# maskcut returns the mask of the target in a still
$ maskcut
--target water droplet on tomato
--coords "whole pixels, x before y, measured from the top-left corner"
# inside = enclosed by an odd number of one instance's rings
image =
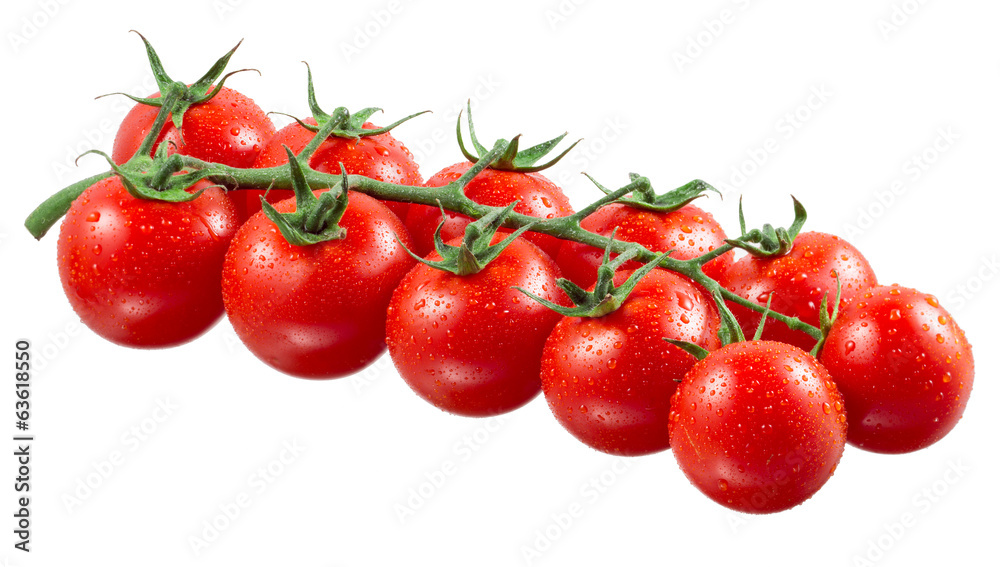
[[[901,318],[901,311],[898,309],[892,309],[890,312],[890,320],[894,320],[893,321],[902,319]]]
[[[100,220],[101,216],[100,212],[96,211],[89,213],[89,215],[84,219],[88,222],[97,222]]]
[[[718,482],[718,486],[720,490],[724,492],[728,490],[728,484],[726,480],[722,479],[721,478]]]
[[[388,157],[390,154],[389,150],[385,146],[378,144],[374,145],[374,149],[376,152],[384,157]]]
[[[694,303],[692,299],[687,295],[683,293],[677,291],[678,304],[681,308],[689,311],[694,308]]]

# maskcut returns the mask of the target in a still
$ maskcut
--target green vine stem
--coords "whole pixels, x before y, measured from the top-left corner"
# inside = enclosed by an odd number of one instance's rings
[[[41,239],[67,212],[75,199],[81,195],[90,186],[100,181],[113,176],[114,172],[109,170],[105,172],[86,178],[67,187],[48,198],[31,213],[24,222],[25,226],[35,239]]]
[[[477,219],[504,208],[479,204],[465,196],[463,189],[475,176],[504,155],[509,145],[501,140],[458,179],[449,184],[435,188],[398,185],[358,175],[346,175],[347,188],[380,199],[436,206]],[[638,244],[609,238],[583,229],[580,224],[582,220],[600,208],[634,192],[649,191],[651,186],[648,178],[636,175],[630,183],[611,192],[570,216],[545,219],[510,212],[503,226],[515,229],[531,224],[532,231],[585,244],[617,254],[629,254],[639,262],[650,262],[660,255]],[[711,296],[735,303],[778,320],[792,329],[803,331],[819,341],[823,338],[823,331],[796,318],[777,313],[733,293],[702,272],[702,265],[738,246],[746,236],[733,240],[698,258],[683,260],[666,257],[659,260],[659,266],[687,277],[706,289]],[[241,169],[176,154],[170,156],[171,167],[177,167],[177,159],[184,169],[197,171],[205,178],[239,189],[292,189],[290,165],[259,169]],[[109,171],[70,185],[42,203],[25,221],[26,228],[37,238],[41,238],[66,212],[73,201],[90,185],[113,174]],[[320,144],[317,140],[298,155],[304,179],[309,186],[334,188],[344,183],[345,176],[319,172],[307,166],[308,156]],[[324,127],[317,133],[316,140],[325,139],[329,132]]]

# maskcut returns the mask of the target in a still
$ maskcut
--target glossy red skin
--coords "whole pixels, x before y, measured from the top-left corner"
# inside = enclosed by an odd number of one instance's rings
[[[227,87],[223,87],[220,93],[204,103],[192,105],[185,113],[182,123],[182,132],[178,131],[169,117],[158,136],[152,152],[162,143],[171,142],[176,145],[168,148],[168,154],[178,153],[200,159],[240,168],[252,167],[258,153],[264,145],[275,133],[275,128],[269,117],[249,98]],[[127,115],[120,126],[115,138],[112,155],[113,162],[122,164],[133,156],[150,130],[161,107],[140,104],[135,105]],[[156,92],[150,98],[157,98],[161,95]]]
[[[775,312],[794,317],[814,326],[819,326],[819,310],[824,295],[828,296],[828,312],[832,313],[837,291],[837,275],[841,284],[841,297],[840,308],[844,309],[856,296],[877,284],[877,278],[869,263],[857,249],[843,239],[826,233],[807,232],[798,235],[793,248],[787,255],[775,258],[759,258],[748,255],[740,259],[725,272],[719,282],[724,287],[740,296],[764,306],[769,294],[773,292],[771,308]],[[769,318],[765,325],[761,339],[789,343],[810,352],[817,341],[804,332],[791,330],[779,321]],[[753,337],[760,322],[761,314],[729,301],[728,305],[748,338]]]
[[[516,200],[515,212],[544,219],[571,215],[573,210],[569,200],[559,187],[539,173],[523,173],[486,169],[466,186],[465,195],[476,202],[484,205],[504,207]],[[441,219],[440,208],[413,204],[405,220],[406,225],[415,241],[417,254],[425,255],[433,251],[433,235]],[[439,187],[455,181],[473,165],[468,161],[447,167],[430,178],[425,185],[429,187]],[[441,236],[445,242],[464,235],[465,227],[473,220],[464,215],[449,212],[447,221],[442,229]],[[522,236],[535,244],[554,259],[562,241],[555,237],[528,231]],[[501,233],[510,233],[508,229],[501,229]]]
[[[581,228],[609,237],[617,227],[616,239],[637,243],[654,252],[664,252],[673,249],[671,257],[682,260],[692,259],[708,253],[725,243],[726,235],[711,214],[690,204],[670,213],[643,210],[616,203],[601,208],[581,221]],[[584,288],[588,288],[596,282],[598,268],[602,262],[604,250],[572,241],[563,241],[556,257],[557,261],[565,277]],[[715,280],[732,264],[734,255],[732,250],[706,264],[702,270]],[[637,269],[642,263],[635,261],[628,261],[623,269]]]
[[[387,307],[394,288],[415,262],[398,244],[395,233],[405,245],[410,242],[401,221],[378,201],[363,194],[351,192],[347,209],[339,223],[346,231],[346,238],[305,246],[296,246],[288,243],[274,224],[261,213],[254,214],[238,231],[227,254],[223,268],[222,288],[226,311],[236,333],[252,353],[264,362],[283,373],[303,378],[322,379],[341,377],[361,370],[385,351],[384,331]],[[289,212],[295,210],[295,199],[289,199],[275,204],[277,212]]]
[[[527,240],[518,238],[478,274],[459,276],[418,263],[402,281],[393,296],[386,328],[386,339],[392,359],[401,376],[418,395],[440,409],[460,415],[478,417],[499,415],[523,406],[540,392],[540,362],[545,339],[561,316],[511,287],[518,286],[549,300],[565,305],[568,301],[556,284],[559,274],[554,262]],[[428,258],[438,260],[439,256],[433,252]],[[493,242],[504,237],[498,233]]]
[[[683,472],[696,487],[714,501],[733,510],[750,513],[771,513],[791,508],[810,498],[833,474],[844,450],[847,424],[843,400],[826,370],[809,354],[791,345],[768,341],[752,341],[732,344],[713,352],[690,370],[673,396],[669,430],[672,449]]]
[[[220,285],[222,263],[227,248],[239,225],[234,207],[220,188],[208,188],[208,182],[197,183],[192,190],[206,188],[202,195],[190,202],[176,203],[138,199],[128,193],[117,176],[95,183],[73,202],[61,226],[57,249],[60,278],[70,303],[83,322],[97,334],[114,343],[130,347],[155,348],[174,346],[191,340],[202,334],[222,317],[223,307]]]
[[[669,338],[691,342],[710,350],[718,349],[719,316],[715,308],[689,280],[665,270],[654,270],[643,278],[618,310],[598,318],[563,317],[547,340],[542,361],[542,388],[551,410],[562,425],[582,442],[595,449],[615,455],[636,456],[669,449],[668,422],[671,398],[678,382],[697,361],[693,356],[662,339]],[[632,272],[618,272],[615,284],[622,284]]]
[[[388,133],[362,137],[358,141],[332,136],[321,144],[310,160],[310,166],[315,170],[326,173],[341,174],[340,162],[349,174],[363,175],[378,180],[401,185],[418,186],[424,184],[418,166],[409,150]],[[275,167],[288,162],[284,145],[297,154],[311,141],[315,133],[294,122],[280,130],[266,143],[253,164],[254,168]],[[239,212],[248,217],[261,209],[260,198],[266,192],[262,190],[246,190],[231,194]],[[405,219],[410,205],[402,202],[382,201],[401,220]],[[267,197],[268,202],[274,203],[293,196],[292,190],[272,190]],[[362,128],[374,129],[379,127],[366,122]],[[306,118],[305,123],[316,125],[314,118]]]
[[[848,442],[866,450],[882,453],[904,453],[924,448],[939,440],[952,430],[962,416],[973,387],[974,363],[971,348],[963,332],[935,297],[909,288],[894,285],[875,287],[858,296],[853,304],[840,314],[825,343],[820,360],[827,367],[843,396],[848,413]]]

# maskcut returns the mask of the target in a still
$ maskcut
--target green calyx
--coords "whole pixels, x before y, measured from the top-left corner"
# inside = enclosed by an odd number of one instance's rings
[[[721,192],[706,182],[696,179],[689,183],[663,194],[658,195],[649,183],[637,183],[634,191],[628,196],[618,198],[615,202],[625,204],[633,208],[661,212],[670,212],[680,209],[699,197],[705,196],[705,191],[713,191],[721,196]],[[607,196],[614,192],[603,186],[587,173],[584,174]],[[645,178],[636,173],[630,173],[630,181],[635,182]]]
[[[614,276],[623,264],[634,257],[636,250],[631,249],[617,256],[612,260],[610,256],[614,238],[614,234],[605,250],[602,262],[598,269],[598,277],[593,291],[588,291],[564,277],[557,280],[557,284],[567,295],[573,303],[575,307],[565,307],[540,297],[522,288],[517,289],[543,305],[567,317],[602,317],[615,311],[623,304],[642,278],[659,265],[661,261],[669,255],[671,251],[661,254],[632,273],[627,280],[619,286],[614,286]]]
[[[278,228],[289,243],[298,246],[306,246],[323,242],[346,238],[346,230],[338,224],[348,205],[348,180],[346,171],[341,163],[341,180],[339,186],[322,193],[317,197],[307,183],[298,158],[285,146],[288,157],[292,184],[296,199],[296,211],[289,213],[280,213],[261,195],[261,203],[263,212]]]
[[[481,271],[496,258],[520,235],[531,228],[531,223],[523,226],[498,243],[491,244],[494,236],[510,215],[517,203],[516,201],[503,208],[496,208],[476,221],[467,225],[462,242],[459,246],[446,245],[439,234],[446,221],[444,209],[442,207],[442,222],[438,225],[434,234],[435,249],[441,257],[441,261],[433,261],[422,258],[407,249],[408,253],[418,261],[431,267],[461,276],[471,275]]]
[[[828,297],[824,293],[819,310],[819,325],[822,335],[810,352],[811,356],[818,357],[825,343],[826,338],[831,330],[837,319],[839,314],[839,306],[841,298],[841,283],[839,278],[839,274],[835,274],[837,287],[835,301],[831,315],[828,305]]]
[[[430,112],[429,110],[412,114],[384,127],[376,128],[364,128],[364,125],[373,114],[382,111],[382,108],[372,107],[365,108],[352,114],[344,107],[338,107],[330,115],[323,111],[316,99],[311,69],[307,63],[303,62],[307,66],[308,86],[308,105],[316,124],[310,124],[296,117],[282,113],[274,113],[288,116],[296,121],[302,127],[313,132],[319,132],[332,121],[328,136],[333,136],[357,141],[362,137],[371,136],[386,133],[403,123],[417,116]]]
[[[538,165],[539,161],[550,153],[565,137],[567,132],[555,138],[524,150],[519,150],[519,134],[509,141],[502,139],[497,142],[505,144],[506,148],[500,157],[489,165],[490,169],[526,173],[538,172],[553,166],[572,150],[581,140],[576,141],[559,154],[545,163]],[[490,151],[480,143],[476,135],[472,119],[471,100],[467,104],[467,118],[470,137],[476,154],[471,153],[465,145],[461,127],[462,116],[460,111],[457,122],[456,131],[460,149],[464,156],[471,162],[477,162]]]
[[[141,98],[125,93],[109,93],[123,95],[138,103],[159,107],[166,107],[171,114],[172,123],[180,132],[185,112],[193,105],[206,102],[220,92],[226,80],[234,74],[253,69],[242,69],[222,75],[231,57],[242,42],[242,40],[228,52],[219,59],[215,63],[204,75],[189,87],[185,83],[173,80],[166,73],[159,57],[147,39],[139,32],[132,30],[140,36],[145,45],[151,69],[159,89],[160,97]],[[219,85],[212,86],[217,80]]]
[[[760,229],[746,230],[741,198],[739,208],[739,217],[742,237],[725,241],[731,245],[745,250],[754,256],[763,257],[771,257],[782,256],[788,253],[792,248],[796,237],[807,220],[807,214],[803,205],[794,196],[792,197],[795,213],[795,217],[792,224],[788,229],[782,228],[775,229],[772,225],[766,224]]]
[[[177,203],[191,201],[199,197],[207,187],[193,193],[187,191],[191,186],[203,179],[209,177],[209,172],[203,171],[187,172],[183,170],[183,163],[179,156],[167,156],[168,145],[163,143],[158,150],[155,158],[135,158],[123,166],[116,165],[106,153],[96,150],[91,150],[80,155],[95,154],[100,155],[106,159],[115,175],[119,177],[126,190],[135,198]],[[216,184],[210,187],[221,187]]]

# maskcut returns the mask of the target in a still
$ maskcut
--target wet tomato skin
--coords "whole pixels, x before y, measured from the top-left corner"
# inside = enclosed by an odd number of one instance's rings
[[[410,151],[388,132],[355,140],[332,136],[323,142],[312,156],[309,163],[312,168],[322,173],[341,174],[340,166],[342,162],[348,174],[361,175],[382,181],[403,185],[418,186],[423,184],[418,165]],[[278,166],[287,163],[286,145],[296,155],[311,141],[315,133],[294,122],[279,130],[263,147],[253,164],[254,169]],[[260,198],[266,192],[262,190],[246,190],[233,195],[234,201],[242,215],[248,217],[261,209]],[[410,203],[381,201],[403,221],[406,217]],[[267,194],[267,202],[274,203],[293,196],[292,190],[273,190]],[[365,123],[362,128],[373,129],[378,127],[370,123]],[[307,118],[303,122],[316,126],[315,119]]]
[[[711,353],[688,372],[671,400],[670,433],[671,447],[683,472],[696,487],[714,501],[733,510],[750,513],[772,513],[793,507],[807,500],[826,483],[833,473],[843,453],[847,431],[847,418],[842,398],[826,370],[809,354],[791,345],[769,341],[751,341],[731,344]]]
[[[670,401],[679,381],[696,361],[693,356],[662,339],[669,338],[691,342],[710,350],[718,348],[719,317],[714,305],[687,279],[663,270],[654,270],[643,278],[618,310],[598,318],[563,317],[547,340],[542,361],[542,388],[550,408],[557,419],[569,432],[590,447],[613,455],[634,456],[649,454],[669,448],[668,424]],[[616,284],[620,285],[632,272],[616,273]]]
[[[693,205],[688,205],[672,212],[648,211],[616,203],[601,208],[581,221],[581,228],[609,237],[616,228],[615,239],[637,243],[654,252],[674,251],[671,257],[682,260],[692,259],[708,253],[725,243],[726,235],[711,214]],[[562,241],[556,259],[565,277],[586,289],[596,283],[597,269],[601,263],[604,251],[585,244],[569,241]],[[706,274],[716,280],[733,263],[734,252],[730,251],[706,264],[703,269]],[[630,260],[624,265],[624,269],[637,269],[642,263]]]
[[[60,278],[70,303],[85,325],[104,338],[120,345],[145,348],[158,348],[178,345],[196,338],[222,317],[221,268],[226,249],[238,226],[236,211],[222,189],[209,187],[207,182],[197,183],[190,191],[205,189],[201,196],[186,203],[171,203],[136,198],[127,192],[119,178],[111,177],[95,183],[74,201],[61,225],[57,251]]]
[[[565,305],[567,300],[555,283],[559,275],[557,267],[537,246],[519,237],[497,258],[476,274],[461,276],[419,264],[404,278],[393,295],[386,326],[386,339],[391,357],[401,376],[415,393],[438,408],[455,414],[478,417],[499,415],[523,406],[540,393],[540,364],[545,339],[561,316],[511,287],[518,286],[551,301]],[[506,236],[498,233],[493,239],[494,243]],[[429,259],[440,260],[436,252],[429,255]],[[452,246],[461,244],[459,239],[451,241]]]
[[[363,194],[350,192],[348,206],[339,224],[346,230],[346,238],[305,246],[296,246],[288,243],[274,224],[260,212],[251,217],[238,231],[227,253],[223,270],[223,296],[227,314],[238,336],[254,355],[277,370],[296,377],[319,379],[334,378],[354,373],[374,361],[385,349],[384,332],[387,307],[394,288],[415,262],[399,245],[394,234],[407,246],[410,238],[398,218],[378,201]],[[278,212],[295,211],[295,198],[273,205]]]
[[[476,202],[485,205],[503,207],[514,201],[518,201],[515,212],[543,219],[566,216],[573,213],[572,205],[561,189],[540,173],[525,173],[497,170],[487,168],[474,178],[465,188],[465,195]],[[405,220],[417,247],[415,251],[424,256],[433,250],[433,235],[441,219],[440,208],[414,204]],[[425,187],[441,187],[456,180],[474,164],[463,162],[445,168],[427,180]],[[466,226],[473,220],[464,215],[449,212],[441,233],[444,242],[462,236]],[[522,236],[535,244],[554,260],[562,241],[556,237],[528,231]],[[505,233],[512,232],[507,229],[500,229]]]
[[[848,413],[848,442],[866,450],[882,453],[904,453],[924,448],[938,441],[953,429],[962,416],[973,387],[974,363],[971,348],[964,333],[935,297],[910,288],[895,285],[874,287],[861,295],[838,317],[819,356],[843,394]]]
[[[722,286],[744,298],[764,306],[772,293],[771,309],[776,312],[799,319],[813,326],[819,326],[819,311],[824,295],[828,296],[828,312],[832,313],[837,291],[837,276],[841,285],[841,309],[847,306],[856,296],[877,284],[877,278],[869,263],[855,247],[835,235],[816,232],[806,232],[798,235],[790,252],[786,255],[773,258],[760,258],[749,255],[743,257],[724,272],[719,281]],[[769,318],[764,327],[763,339],[789,343],[810,352],[817,341],[804,332],[792,330],[779,321]],[[760,322],[761,314],[729,301],[729,306],[748,338],[753,336]]]
[[[169,118],[158,135],[153,151],[162,143],[169,143],[168,154],[178,153],[204,160],[241,168],[251,168],[258,153],[275,133],[275,128],[269,117],[248,97],[228,87],[223,87],[220,93],[205,102],[193,105],[185,112],[180,132]],[[160,107],[138,103],[126,115],[115,136],[112,158],[115,163],[124,163],[133,156],[152,127]],[[149,98],[157,98],[161,95],[156,93]]]

